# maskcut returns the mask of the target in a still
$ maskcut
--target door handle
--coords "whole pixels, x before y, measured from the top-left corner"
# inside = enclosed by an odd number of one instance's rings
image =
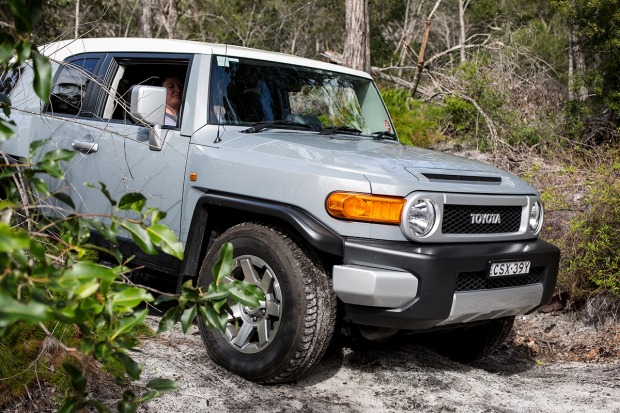
[[[81,141],[73,141],[72,144],[72,148],[77,151],[88,154],[91,153],[97,152],[98,148],[98,143],[93,142]]]

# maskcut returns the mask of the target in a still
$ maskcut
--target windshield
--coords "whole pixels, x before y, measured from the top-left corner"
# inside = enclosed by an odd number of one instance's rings
[[[209,122],[215,124],[248,126],[253,124],[270,122],[269,127],[288,127],[304,125],[312,130],[371,135],[381,133],[393,133],[393,127],[376,87],[370,79],[319,69],[234,57],[214,56],[212,63],[210,109]]]

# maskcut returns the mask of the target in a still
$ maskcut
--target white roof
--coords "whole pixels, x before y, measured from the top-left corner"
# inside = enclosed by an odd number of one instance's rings
[[[310,67],[370,78],[367,73],[341,66],[286,54],[236,46],[206,43],[184,40],[143,38],[86,38],[80,39],[61,41],[43,45],[40,49],[43,54],[56,61],[61,61],[72,55],[88,52],[146,52],[196,54],[215,54],[233,57],[240,57],[277,62]]]

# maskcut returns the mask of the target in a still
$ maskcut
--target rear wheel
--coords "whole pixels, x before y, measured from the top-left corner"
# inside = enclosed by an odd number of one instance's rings
[[[212,269],[219,256],[219,250],[224,243],[231,242],[233,247],[234,268],[229,279],[245,280],[258,286],[267,297],[257,309],[230,303],[232,311],[225,333],[206,328],[203,323],[199,323],[201,335],[211,358],[225,368],[247,379],[268,383],[276,383],[294,380],[302,375],[321,359],[332,337],[335,322],[336,302],[329,280],[317,259],[305,250],[303,246],[280,229],[256,223],[244,223],[227,230],[211,246],[203,262],[197,283],[205,287],[213,281]]]
[[[480,324],[469,327],[462,327],[457,329],[444,331],[433,334],[433,338],[430,346],[440,353],[454,360],[462,362],[471,362],[482,358],[487,355],[503,343],[511,331],[514,321],[514,317],[510,317],[488,321],[484,324]]]

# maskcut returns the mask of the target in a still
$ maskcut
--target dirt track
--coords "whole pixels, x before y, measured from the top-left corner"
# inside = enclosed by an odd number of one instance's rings
[[[528,328],[528,321],[522,321],[516,325],[517,334],[485,360],[469,365],[456,363],[412,342],[402,341],[380,348],[352,349],[344,348],[331,353],[304,379],[292,384],[272,386],[261,386],[232,375],[213,363],[206,354],[196,328],[184,335],[178,330],[147,340],[139,358],[144,365],[143,381],[156,377],[174,378],[181,386],[181,390],[165,395],[140,411],[173,413],[212,412],[403,412],[476,412],[480,413],[535,412],[620,412],[620,364],[616,356],[603,363],[536,361],[523,355],[522,335]],[[557,341],[544,341],[551,348],[555,342],[560,350],[561,336]],[[549,325],[556,326],[558,320],[551,320]],[[570,334],[563,330],[560,336]]]

